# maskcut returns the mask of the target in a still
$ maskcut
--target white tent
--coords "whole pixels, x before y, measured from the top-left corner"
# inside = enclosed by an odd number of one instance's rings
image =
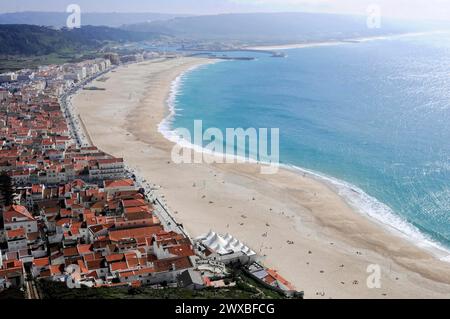
[[[209,232],[209,233],[203,236],[198,237],[197,241],[201,242],[204,246],[217,253],[220,255],[224,255],[236,253],[241,253],[248,256],[252,256],[257,254],[247,246],[229,234],[223,236],[212,231]]]

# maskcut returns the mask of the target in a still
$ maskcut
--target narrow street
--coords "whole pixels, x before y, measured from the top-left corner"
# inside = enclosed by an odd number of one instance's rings
[[[34,281],[25,280],[26,294],[26,298],[29,299],[40,299],[40,296],[38,290]]]

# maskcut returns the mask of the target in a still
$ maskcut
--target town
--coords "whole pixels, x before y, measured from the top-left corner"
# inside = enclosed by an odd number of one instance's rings
[[[92,80],[106,75],[121,64],[136,63],[155,58],[173,58],[177,56],[162,56],[157,53],[147,53],[122,56],[114,53],[106,54],[101,58],[76,63],[42,66],[35,70],[21,70],[0,75],[0,168],[1,172],[0,225],[0,291],[13,287],[23,289],[29,299],[40,298],[36,282],[43,280],[67,283],[68,288],[91,287],[180,287],[195,290],[211,287],[220,288],[234,285],[226,279],[230,272],[230,267],[240,267],[257,282],[288,297],[300,296],[293,286],[274,270],[265,268],[253,250],[230,234],[218,234],[212,231],[198,238],[191,238],[182,225],[175,220],[169,210],[158,198],[149,182],[140,179],[137,173],[128,168],[123,159],[110,156],[92,144],[80,118],[75,113],[70,102],[71,95],[84,88]]]

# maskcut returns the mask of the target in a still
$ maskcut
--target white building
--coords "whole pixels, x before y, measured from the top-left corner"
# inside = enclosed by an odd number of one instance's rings
[[[14,230],[10,230],[6,232],[7,239],[8,249],[9,252],[16,251],[18,251],[22,249],[26,249],[28,246],[25,230],[22,228],[21,228]]]
[[[35,75],[35,73],[31,70],[22,70],[18,72],[17,76],[17,80],[20,81],[29,81],[34,79]]]
[[[0,74],[0,83],[8,82],[12,82],[17,81],[17,77],[18,78],[16,73],[10,72],[11,73],[6,73]]]
[[[6,231],[12,230],[16,230],[20,228],[24,229],[26,234],[38,232],[37,222],[35,219],[24,206],[17,205],[13,205],[3,213],[4,227]]]
[[[195,263],[194,257],[179,257],[153,261],[151,265],[134,270],[128,270],[116,273],[121,283],[132,283],[138,281],[145,285],[149,285],[160,284],[164,282],[169,283],[176,283],[180,275],[187,270],[193,270]]]
[[[0,89],[0,101],[6,100],[8,98],[9,94],[10,93],[6,90]]]
[[[82,79],[80,74],[76,72],[69,72],[71,73],[66,73],[64,76],[64,80],[68,80],[76,82],[80,82]]]
[[[124,163],[123,159],[119,159],[113,158],[115,159],[100,159],[93,165],[89,166],[89,176],[91,180],[100,180],[111,179],[109,180],[120,179],[125,176]],[[123,189],[126,190],[132,190],[130,189]]]

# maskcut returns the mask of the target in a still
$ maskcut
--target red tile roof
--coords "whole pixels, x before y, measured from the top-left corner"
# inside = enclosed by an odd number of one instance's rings
[[[276,280],[281,283],[285,286],[289,288],[287,289],[295,290],[295,287],[289,282],[280,275],[274,270],[270,269],[267,269],[268,276],[265,277],[265,281],[269,283],[274,282],[272,281]]]
[[[130,187],[134,186],[134,181],[131,179],[126,179],[122,180],[112,180],[104,181],[104,188],[109,188],[126,187]]]
[[[115,262],[111,264],[110,263],[111,271],[113,271],[126,270],[130,268],[127,264],[126,262]]]
[[[176,258],[164,259],[154,261],[154,267],[157,272],[160,272],[171,271],[173,266],[175,267],[175,270],[178,270],[190,268],[193,266],[189,258],[187,257],[174,257]]]
[[[134,238],[134,239],[141,238],[150,237],[162,231],[163,231],[163,227],[158,225],[159,226],[154,226],[137,228],[120,230],[114,230],[109,232],[109,236],[112,241],[118,241],[123,239],[127,239]]]
[[[15,230],[11,230],[7,231],[7,238],[11,239],[16,238],[24,238],[25,236],[25,229],[21,228],[19,228]]]
[[[129,200],[122,200],[122,204],[125,208],[129,207],[133,207],[146,206],[148,205],[144,199],[131,199]]]
[[[5,224],[6,223],[14,223],[13,218],[19,219],[23,219],[26,221],[34,221],[34,218],[24,206],[16,205],[12,205],[8,210],[4,212],[3,216]]]
[[[91,244],[87,244],[81,245],[81,244],[77,246],[78,253],[81,255],[83,255],[88,254],[93,252],[93,245]]]
[[[106,257],[107,262],[112,263],[112,262],[123,261],[125,257],[125,255],[123,254],[111,254],[107,256]]]
[[[104,259],[98,259],[94,260],[88,261],[86,263],[87,267],[90,271],[99,269],[104,268]]]
[[[48,257],[46,257],[42,258],[34,259],[33,264],[34,266],[41,267],[46,267],[50,265],[50,262]]]
[[[177,245],[179,246],[169,247],[168,249],[169,253],[170,253],[177,256],[183,257],[194,256],[195,254],[193,250],[190,245]]]
[[[79,254],[77,248],[78,247],[70,247],[68,248],[64,248],[64,255],[65,257],[69,257],[78,256]]]

